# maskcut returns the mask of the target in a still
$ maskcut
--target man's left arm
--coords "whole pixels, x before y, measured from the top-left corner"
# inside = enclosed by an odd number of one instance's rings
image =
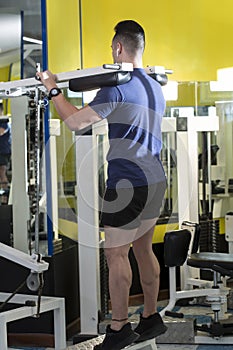
[[[66,99],[62,93],[59,94],[51,98],[54,106],[62,120],[63,120],[70,129],[76,131],[82,129],[91,125],[92,124],[102,120],[102,119],[93,109],[88,106],[79,109],[73,105]],[[52,88],[57,88],[56,80],[56,76],[49,71],[43,72],[37,72],[37,75],[40,79],[43,84],[49,92]]]

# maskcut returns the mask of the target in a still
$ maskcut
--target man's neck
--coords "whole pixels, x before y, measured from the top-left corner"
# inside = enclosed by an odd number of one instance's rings
[[[142,59],[136,59],[138,58],[133,59],[133,60],[127,57],[125,57],[120,61],[118,62],[121,63],[119,62],[129,63],[133,64],[133,68],[143,68],[143,64]]]
[[[143,68],[143,63],[141,58],[139,59],[135,58],[131,63],[133,64],[133,68]]]

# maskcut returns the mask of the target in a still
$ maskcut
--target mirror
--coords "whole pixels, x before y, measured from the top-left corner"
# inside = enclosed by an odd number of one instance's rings
[[[41,17],[41,2],[37,0],[0,0],[0,69],[9,68],[8,80],[12,80],[33,77],[35,74],[37,62],[38,63],[42,64],[42,40]]]

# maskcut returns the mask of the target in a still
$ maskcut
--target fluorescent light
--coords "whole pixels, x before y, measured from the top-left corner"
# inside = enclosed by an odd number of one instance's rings
[[[168,101],[174,101],[178,100],[178,82],[174,81],[168,81],[168,83],[164,86],[162,86],[162,88],[165,100]]]
[[[233,67],[228,67],[226,68],[222,68],[217,70],[217,81],[221,81],[223,82],[228,81],[228,82],[232,81],[233,77]]]
[[[217,71],[217,81],[210,81],[210,90],[213,91],[222,91],[226,92],[229,91],[233,91],[233,67],[227,67],[229,68],[225,68],[219,69]]]
[[[233,82],[231,81],[210,81],[210,91],[214,91],[225,92],[233,91]]]
[[[42,41],[40,40],[36,40],[38,39],[31,38],[24,36],[23,35],[23,40],[29,42],[37,44],[42,45]]]

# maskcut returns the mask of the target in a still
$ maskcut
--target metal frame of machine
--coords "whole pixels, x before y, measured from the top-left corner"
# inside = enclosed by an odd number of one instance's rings
[[[21,203],[17,207],[13,209],[14,235],[14,248],[1,244],[0,249],[0,255],[14,262],[27,267],[33,271],[30,280],[33,278],[33,284],[35,281],[35,273],[41,275],[43,271],[48,269],[48,264],[39,259],[39,242],[38,231],[35,230],[35,253],[32,257],[27,254],[28,250],[27,234],[27,224],[29,213],[27,191],[26,151],[25,128],[25,120],[20,120],[20,115],[25,116],[27,110],[26,103],[27,97],[33,90],[34,101],[37,108],[37,114],[39,114],[44,96],[39,93],[44,89],[39,81],[33,78],[19,81],[0,83],[0,94],[2,98],[20,97],[20,103],[16,104],[16,99],[14,100],[12,110],[14,115],[13,120],[13,124],[14,150],[21,150],[19,157],[15,157],[16,164],[14,168],[19,170],[13,177],[13,190],[12,196],[14,203]],[[54,310],[55,349],[62,350],[66,348],[65,339],[65,307],[63,298],[51,298],[39,296],[38,301],[36,296],[15,295],[12,300],[16,303],[24,303],[29,300],[37,301],[37,305],[33,306],[23,306],[14,310],[1,313],[0,318],[1,319],[0,338],[1,350],[7,350],[7,333],[6,324],[11,321],[34,315],[38,312],[44,312]],[[121,69],[120,64],[116,67],[105,69],[102,67],[72,72],[58,74],[59,84],[66,82],[71,78],[79,76],[92,75],[112,72],[112,69]],[[5,303],[11,296],[7,293],[0,293],[0,300]],[[39,215],[39,199],[37,195],[36,206],[36,214]],[[39,164],[37,159],[36,167],[38,168]],[[38,177],[38,173],[34,176]],[[38,155],[38,149],[36,151]]]
[[[80,270],[80,295],[81,317],[81,334],[86,334],[94,336],[98,334],[98,328],[99,318],[98,311],[100,307],[99,272],[99,252],[100,242],[98,218],[98,195],[97,190],[98,186],[96,173],[98,173],[97,154],[97,139],[98,135],[106,135],[106,124],[101,127],[93,127],[92,135],[76,135],[76,157],[78,196],[78,231]],[[214,130],[218,130],[218,117],[194,117],[180,119],[178,125],[176,118],[163,118],[162,132],[176,132],[177,148],[177,157],[178,187],[183,189],[179,192],[178,201],[179,223],[186,221],[198,222],[198,176],[197,133],[204,130],[210,132]],[[38,89],[44,91],[41,83],[33,78],[23,80],[4,83],[0,83],[0,97],[5,98],[9,98],[18,97],[22,99],[26,99],[28,90]],[[115,70],[133,70],[129,65],[118,65],[107,65],[107,68],[100,67],[57,74],[58,84],[59,87],[67,87],[67,82],[72,78],[109,73]],[[14,218],[15,224],[21,226],[21,232],[16,233],[15,242],[19,242],[20,238],[25,232],[22,233],[22,222],[26,222],[28,218],[28,213],[24,210],[23,215]],[[21,190],[24,194],[26,204],[27,202],[25,191],[25,174],[22,174],[22,186]],[[186,288],[188,284],[192,284],[191,279],[184,278],[181,285]],[[157,70],[150,69],[147,73],[150,73]],[[21,131],[25,130],[25,125],[22,125]],[[24,245],[22,250],[26,250]],[[192,167],[189,166],[191,161]],[[26,230],[24,226],[23,231]],[[56,306],[57,300],[55,299]]]
[[[53,311],[54,315],[54,326],[55,348],[57,350],[64,350],[66,347],[65,313],[65,305],[64,298],[46,297],[39,295],[28,295],[4,293],[0,292],[0,302],[5,303],[10,300],[16,304],[23,305],[12,310],[0,312],[0,348],[3,350],[8,350],[7,331],[7,323],[13,321],[32,316],[33,317],[38,316],[38,314],[50,311]],[[44,272],[48,270],[49,264],[43,260],[41,256],[37,254],[32,254],[31,256],[10,246],[0,243],[0,256],[5,258],[15,263],[23,266],[32,271],[27,278],[27,284],[30,289],[35,287],[35,290],[40,289],[41,280]]]
[[[177,118],[177,124],[175,128],[177,144],[177,162],[178,184],[178,201],[179,227],[184,228],[187,222],[199,223],[198,208],[199,203],[198,188],[198,132],[207,132],[208,144],[208,159],[211,160],[210,137],[210,133],[219,130],[219,117],[211,115],[206,117],[188,115],[185,117]],[[185,262],[181,269],[181,290],[176,291],[176,267],[169,267],[170,298],[168,305],[160,312],[161,316],[165,315],[166,311],[172,311],[177,300],[189,298],[207,297],[209,305],[212,307],[212,310],[219,310],[221,319],[225,319],[230,315],[227,315],[227,296],[229,293],[229,288],[225,287],[224,281],[220,282],[218,290],[212,288],[213,282],[201,279],[199,269],[188,266]],[[204,334],[199,334],[194,336],[194,344],[233,344],[233,336],[229,335],[221,337],[214,337]],[[229,243],[230,253],[232,250],[232,237],[233,233],[232,216],[230,212],[225,218],[226,224],[226,239]],[[191,241],[190,248],[192,245],[194,231],[191,224],[187,226],[191,233]],[[211,174],[209,174],[208,184],[211,188],[210,182]],[[211,197],[209,194],[209,201],[211,201]]]

